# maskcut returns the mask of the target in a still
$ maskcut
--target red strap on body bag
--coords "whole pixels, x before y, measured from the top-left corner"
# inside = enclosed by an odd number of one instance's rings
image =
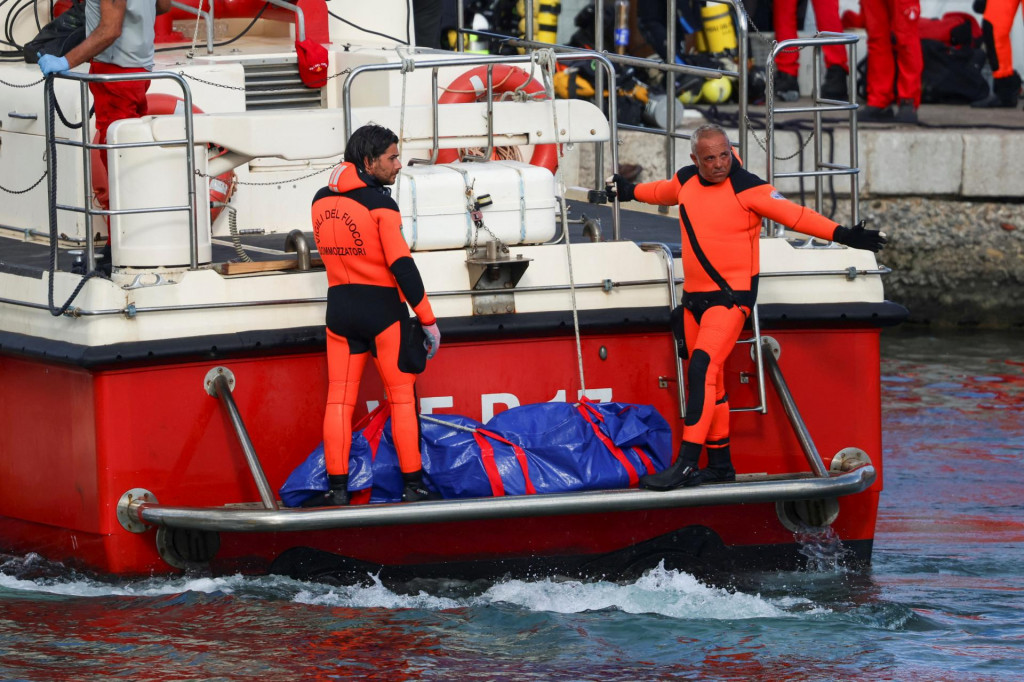
[[[325,86],[327,81],[328,61],[328,54],[326,47],[309,39],[302,41],[296,41],[295,47],[298,60],[299,74],[304,84],[311,88],[321,88]]]

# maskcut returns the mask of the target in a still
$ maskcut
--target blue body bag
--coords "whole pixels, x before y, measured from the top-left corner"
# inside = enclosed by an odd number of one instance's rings
[[[651,406],[619,403],[594,403],[585,400],[579,404],[545,403],[518,406],[496,415],[485,425],[460,415],[421,415],[421,450],[425,485],[446,499],[549,493],[635,487],[640,476],[667,468],[672,458],[671,430],[665,419]],[[370,414],[363,427],[354,431],[349,463],[349,489],[353,492],[369,490],[369,503],[401,501],[403,482],[386,412]],[[279,491],[284,504],[293,507],[329,488],[322,443],[295,469]]]

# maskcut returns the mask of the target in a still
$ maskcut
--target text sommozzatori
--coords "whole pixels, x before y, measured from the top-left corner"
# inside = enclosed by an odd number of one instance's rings
[[[314,232],[318,234],[321,226],[326,220],[336,220],[342,222],[349,231],[352,239],[352,246],[322,246],[317,250],[323,255],[346,256],[359,256],[366,255],[366,251],[363,247],[364,243],[358,230],[358,225],[348,212],[341,213],[334,207],[323,210],[314,222]]]

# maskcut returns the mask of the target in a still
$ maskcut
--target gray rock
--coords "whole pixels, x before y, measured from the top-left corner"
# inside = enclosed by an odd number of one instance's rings
[[[1004,329],[1024,327],[1024,205],[915,198],[886,198],[863,201],[860,214],[873,228],[882,229],[890,238],[878,261],[894,270],[885,280],[887,298],[907,306],[911,314],[910,321],[940,327],[973,326]]]

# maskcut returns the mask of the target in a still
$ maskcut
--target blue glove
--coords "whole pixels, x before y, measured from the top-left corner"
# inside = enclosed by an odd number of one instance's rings
[[[428,349],[427,359],[429,360],[433,358],[437,351],[440,345],[441,337],[436,321],[434,324],[422,326],[427,338],[425,342]]]
[[[58,73],[67,71],[71,68],[66,58],[62,56],[58,57],[47,54],[39,55],[37,52],[38,60],[38,64],[44,76],[47,76],[53,73]]]

